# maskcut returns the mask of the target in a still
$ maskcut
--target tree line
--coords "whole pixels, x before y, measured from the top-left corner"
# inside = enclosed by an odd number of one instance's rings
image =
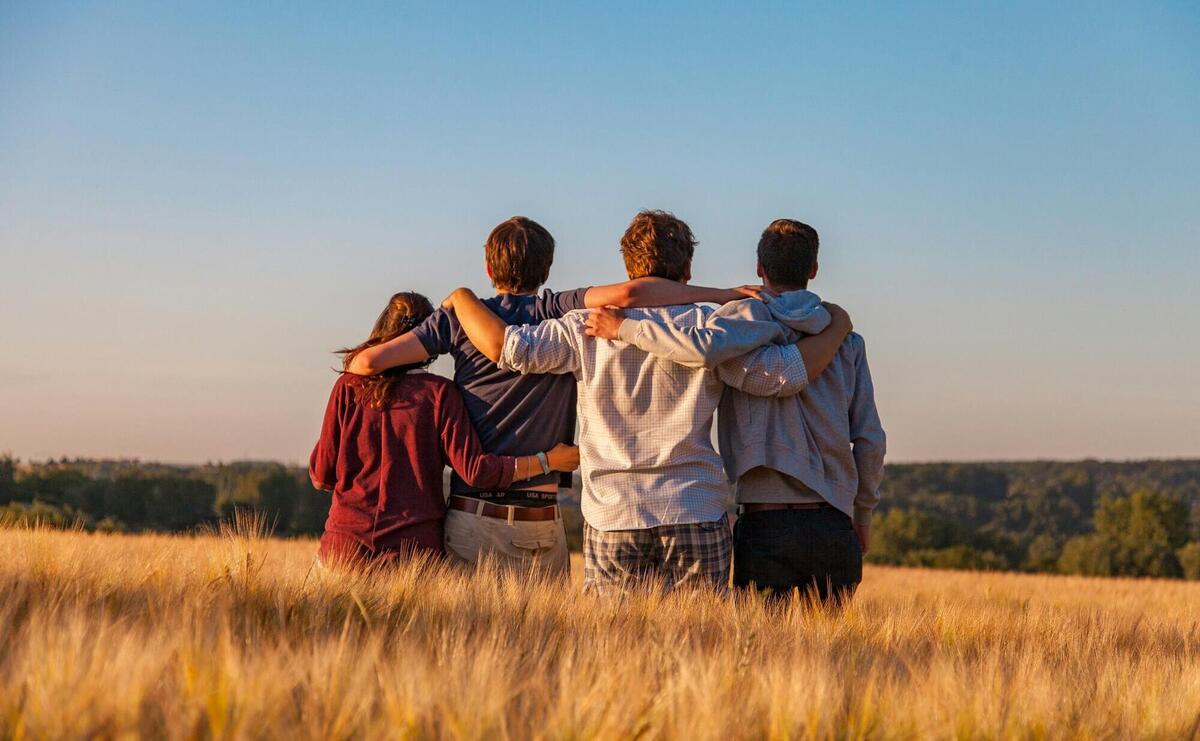
[[[0,518],[20,522],[36,521],[53,526],[78,526],[88,530],[184,532],[214,526],[240,509],[261,512],[277,534],[285,536],[320,535],[330,503],[330,495],[313,489],[304,470],[269,462],[240,462],[185,466],[125,461],[74,459],[21,464],[11,457],[0,457]]]
[[[1007,570],[1112,576],[1146,576],[1200,579],[1200,460],[1126,462],[1039,462],[892,464],[886,469],[881,506],[874,520],[871,561],[887,564],[956,569]],[[329,495],[312,489],[304,469],[267,462],[242,462],[181,466],[134,461],[68,460],[22,463],[10,457],[0,457],[0,521],[31,521],[96,530],[186,532],[213,525],[240,509],[262,512],[278,536],[319,535],[329,506]],[[577,546],[581,539],[577,480],[575,497],[563,501],[569,540]]]
[[[941,568],[1026,571],[1107,576],[1143,576],[1200,579],[1200,460],[1163,460],[1130,462],[1081,461],[1077,462],[949,463],[888,466],[880,510],[873,526],[872,560],[882,563]]]

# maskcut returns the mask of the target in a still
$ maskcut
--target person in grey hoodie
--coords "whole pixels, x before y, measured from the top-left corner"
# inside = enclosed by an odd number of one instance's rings
[[[862,557],[869,548],[871,514],[877,505],[887,440],[876,408],[863,337],[853,332],[847,336],[830,365],[795,397],[756,397],[729,388],[720,405],[719,443],[727,474],[736,484],[736,498],[743,511],[735,527],[734,584],[755,587],[781,599],[797,589],[822,601],[845,601],[861,581]],[[656,356],[689,367],[715,367],[768,341],[789,345],[804,336],[818,333],[831,322],[829,309],[806,285],[816,276],[819,238],[815,229],[798,221],[783,219],[770,223],[758,243],[758,274],[775,297],[737,301],[715,311],[704,326],[687,327],[626,318],[617,310],[595,310],[588,319],[589,335],[624,341]]]

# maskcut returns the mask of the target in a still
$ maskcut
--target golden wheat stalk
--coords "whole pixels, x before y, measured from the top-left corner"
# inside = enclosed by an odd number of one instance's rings
[[[0,738],[64,738],[136,736],[179,738],[806,738],[1195,737],[1200,729],[1200,584],[871,568],[852,606],[840,612],[793,607],[774,612],[746,594],[727,599],[705,593],[637,594],[618,601],[583,596],[578,586],[543,582],[489,568],[468,576],[427,562],[378,573],[346,574],[313,567],[314,542],[269,539],[262,522],[244,521],[221,533],[195,537],[105,535],[24,528],[0,529]]]

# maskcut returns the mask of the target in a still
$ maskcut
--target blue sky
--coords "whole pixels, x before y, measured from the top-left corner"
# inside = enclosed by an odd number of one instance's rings
[[[894,460],[1200,456],[1200,297],[1200,9],[1193,3],[817,5],[793,4],[522,6],[56,3],[0,4],[0,448],[22,456],[113,455],[185,461],[250,457],[303,461],[311,447],[332,376],[329,350],[361,339],[390,292],[415,288],[438,300],[459,283],[485,291],[481,245],[492,224],[525,213],[550,227],[560,244],[550,286],[567,288],[623,278],[616,240],[637,208],[667,208],[690,222],[699,239],[696,282],[731,285],[753,280],[756,236],[773,217],[800,217],[822,232],[821,274],[811,287],[848,308],[866,339]]]

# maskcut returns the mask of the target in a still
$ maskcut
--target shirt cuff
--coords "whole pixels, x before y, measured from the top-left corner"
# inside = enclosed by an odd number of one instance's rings
[[[640,328],[637,320],[626,318],[620,323],[618,334],[620,340],[629,344],[633,345]]]
[[[511,487],[516,478],[516,471],[518,460],[516,457],[508,456],[501,456],[502,465],[500,481],[498,485],[498,489],[507,489]]]
[[[793,343],[788,345],[783,348],[782,355],[787,364],[787,380],[800,388],[806,386],[811,380],[808,375],[807,367],[804,362],[803,356],[797,345]]]
[[[520,373],[521,370],[519,366],[527,355],[529,343],[521,332],[519,327],[510,325],[506,329],[501,355],[496,365],[503,370]]]
[[[873,508],[868,508],[856,506],[854,508],[853,524],[857,526],[870,526],[873,513]]]

